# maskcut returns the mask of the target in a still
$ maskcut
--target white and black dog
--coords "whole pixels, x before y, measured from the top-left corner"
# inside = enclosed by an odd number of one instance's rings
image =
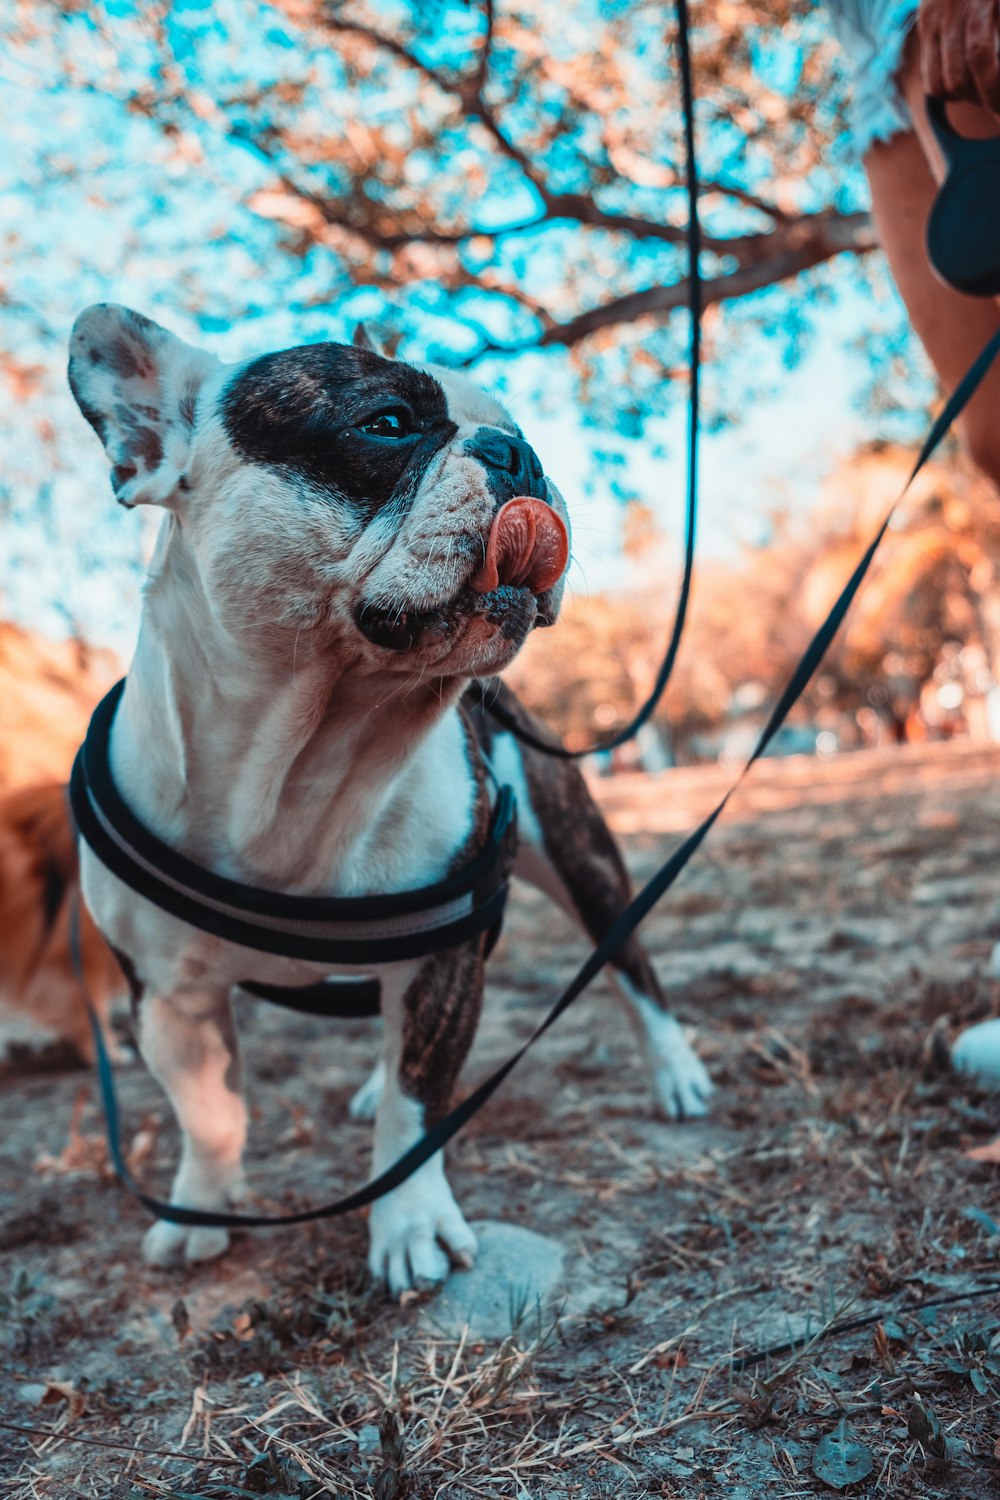
[[[85,310],[74,327],[68,378],[79,406],[105,445],[119,503],[160,505],[166,513],[147,580],[139,643],[114,725],[110,764],[123,797],[158,837],[219,875],[289,894],[343,896],[410,890],[438,880],[482,843],[492,798],[483,756],[517,795],[521,844],[516,870],[554,896],[597,940],[628,900],[628,879],[612,838],[575,767],[524,748],[488,715],[470,684],[504,670],[535,625],[556,619],[563,580],[535,594],[528,585],[472,588],[499,508],[514,497],[534,496],[566,520],[564,502],[504,407],[454,372],[384,358],[366,342],[301,346],[228,368],[134,312],[105,304]],[[223,1209],[244,1194],[242,1159],[246,1125],[229,991],[242,978],[291,987],[316,981],[317,965],[257,953],[199,931],[128,890],[84,845],[81,850],[83,888],[90,911],[132,975],[142,1056],[172,1102],[184,1138],[172,1201],[205,1209]],[[375,1117],[374,1170],[383,1170],[445,1113],[480,1014],[484,936],[431,958],[390,964],[381,969],[384,1058],[351,1107],[355,1116]],[[443,1280],[451,1262],[470,1264],[477,1244],[451,1193],[439,1155],[371,1208],[369,1268],[395,1292]],[[712,1086],[665,1004],[650,962],[634,939],[619,952],[615,975],[641,1038],[658,1106],[670,1117],[704,1114]],[[144,1238],[144,1257],[155,1265],[214,1258],[228,1246],[225,1230],[157,1221]]]

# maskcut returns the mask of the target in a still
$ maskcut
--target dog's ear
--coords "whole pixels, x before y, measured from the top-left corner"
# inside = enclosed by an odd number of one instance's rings
[[[380,348],[364,323],[360,321],[355,328],[352,340],[354,346],[384,357],[384,350]]]
[[[113,488],[120,503],[128,507],[145,503],[168,505],[175,494],[189,457],[198,394],[205,380],[220,364],[214,357],[187,344],[142,315],[113,304],[97,304],[85,310],[77,319],[70,338],[69,384],[82,413],[100,437],[111,463]]]

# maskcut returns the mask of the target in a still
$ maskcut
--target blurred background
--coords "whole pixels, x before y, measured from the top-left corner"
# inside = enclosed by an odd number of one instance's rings
[[[123,301],[231,361],[296,342],[347,338],[362,318],[391,353],[460,366],[507,402],[571,504],[575,552],[563,621],[534,638],[511,676],[528,703],[577,746],[623,722],[649,687],[671,623],[681,565],[687,337],[683,158],[672,6],[640,0],[515,0],[365,4],[294,0],[151,4],[8,0],[0,6],[0,71],[7,139],[0,167],[0,782],[62,774],[95,695],[127,662],[139,618],[141,575],[157,518],[114,505],[101,449],[69,397],[64,370],[68,332],[77,310],[96,300]],[[844,73],[821,11],[806,0],[694,0],[693,9],[707,308],[702,510],[692,615],[673,681],[654,724],[602,771],[739,757],[907,473],[938,393],[873,240],[863,175],[847,150]],[[826,754],[917,739],[1000,738],[1000,508],[952,445],[915,485],[845,630],[774,751]]]

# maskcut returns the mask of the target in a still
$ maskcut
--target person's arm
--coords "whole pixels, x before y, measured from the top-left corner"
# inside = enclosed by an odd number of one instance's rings
[[[917,22],[922,80],[926,92],[935,97],[981,104],[1000,119],[1000,0],[920,0]]]

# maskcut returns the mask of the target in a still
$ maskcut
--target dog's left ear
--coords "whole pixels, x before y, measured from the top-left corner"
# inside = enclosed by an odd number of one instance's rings
[[[169,505],[177,490],[189,456],[198,395],[205,379],[220,367],[216,358],[187,344],[142,315],[114,304],[99,304],[86,309],[77,319],[70,339],[69,384],[82,413],[100,437],[112,466],[112,484],[119,502],[128,507],[146,503]]]

